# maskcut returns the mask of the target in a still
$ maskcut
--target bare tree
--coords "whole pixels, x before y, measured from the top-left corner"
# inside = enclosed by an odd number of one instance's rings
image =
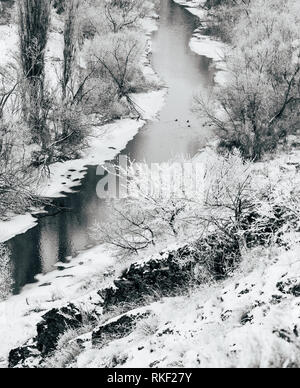
[[[67,91],[70,83],[72,83],[74,75],[74,68],[75,64],[77,47],[78,43],[78,12],[80,3],[79,0],[69,0],[66,6],[65,13],[64,43],[64,53],[63,66],[62,89],[62,96],[64,101],[67,95]]]
[[[127,179],[128,187],[123,187],[128,191],[128,195],[125,199],[116,200],[111,203],[111,216],[108,222],[96,225],[93,231],[94,237],[102,242],[111,245],[124,254],[136,254],[140,251],[161,242],[161,239],[172,240],[177,240],[180,236],[181,229],[184,222],[183,217],[189,210],[190,202],[190,198],[194,198],[195,203],[201,194],[193,183],[193,175],[187,175],[188,182],[181,182],[180,175],[181,163],[174,163],[170,162],[160,166],[154,166],[130,164],[127,169],[120,168],[119,175],[123,183]]]
[[[28,137],[27,129],[22,120],[20,110],[20,95],[22,82],[19,78],[17,69],[13,66],[0,70],[0,219],[6,218],[9,213],[17,213],[26,211],[36,200],[32,192],[31,187],[34,180],[31,176],[31,169],[29,168],[30,160],[30,151],[27,152],[26,141]]]
[[[144,18],[148,14],[151,7],[149,2],[144,0],[105,0],[104,10],[106,18],[113,32],[116,33],[124,29],[135,25],[139,20]]]
[[[43,148],[47,147],[49,134],[47,133],[46,122],[47,101],[45,97],[44,70],[45,72],[45,50],[48,38],[48,34],[50,21],[50,2],[47,0],[18,0],[19,22],[20,56],[25,83],[24,87],[23,108],[25,118],[31,129],[34,140],[41,144]]]
[[[97,39],[97,44],[91,53],[93,60],[90,61],[90,67],[93,72],[93,78],[98,84],[98,90],[105,88],[107,91],[104,96],[99,95],[99,100],[110,97],[110,103],[122,101],[126,103],[130,110],[134,112],[139,116],[140,114],[139,110],[135,103],[131,99],[130,94],[142,89],[145,84],[145,79],[141,71],[139,61],[142,51],[142,42],[135,32],[120,32],[115,34],[110,33],[105,40]],[[109,106],[109,100],[105,105]]]

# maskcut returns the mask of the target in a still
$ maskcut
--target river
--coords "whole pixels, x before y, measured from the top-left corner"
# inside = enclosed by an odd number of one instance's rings
[[[160,113],[160,117],[158,121],[149,122],[128,144],[126,148],[122,153],[137,161],[158,162],[166,161],[178,155],[185,155],[194,156],[201,147],[205,145],[211,133],[191,109],[194,95],[200,90],[204,92],[213,85],[216,71],[211,60],[193,53],[189,47],[189,43],[194,31],[199,25],[199,19],[190,13],[186,9],[170,0],[161,0],[161,7],[158,31],[153,33],[153,46],[152,63],[153,67],[168,88],[165,104]],[[89,166],[85,177],[76,191],[54,201],[56,206],[63,207],[63,211],[58,212],[54,209],[49,209],[49,214],[40,215],[37,226],[7,242],[11,255],[14,267],[14,293],[19,293],[24,285],[34,282],[37,274],[50,272],[58,261],[65,262],[76,256],[79,252],[89,248],[92,244],[89,234],[90,227],[97,221],[105,219],[106,203],[98,198],[96,194],[96,186],[100,178],[96,173],[96,166]]]

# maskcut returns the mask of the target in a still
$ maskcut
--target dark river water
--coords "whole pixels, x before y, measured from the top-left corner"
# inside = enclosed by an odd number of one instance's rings
[[[189,49],[189,42],[195,29],[199,26],[199,19],[171,0],[162,0],[160,13],[159,28],[153,35],[153,51],[152,62],[154,68],[168,88],[168,93],[158,121],[150,122],[141,130],[122,152],[137,161],[158,162],[166,161],[177,155],[185,155],[194,156],[201,147],[205,145],[210,134],[208,129],[204,127],[201,121],[191,110],[194,95],[199,90],[205,91],[214,83],[215,69],[210,59],[197,55]],[[23,286],[34,281],[37,274],[52,271],[54,263],[68,261],[79,252],[91,246],[92,242],[89,236],[89,229],[96,221],[105,219],[106,202],[99,199],[96,194],[96,186],[100,178],[96,173],[96,166],[89,166],[87,173],[77,191],[62,198],[55,200],[55,204],[66,209],[51,216],[54,211],[50,209],[50,215],[40,215],[38,225],[25,233],[15,237],[8,242],[14,266],[15,293],[19,293]]]

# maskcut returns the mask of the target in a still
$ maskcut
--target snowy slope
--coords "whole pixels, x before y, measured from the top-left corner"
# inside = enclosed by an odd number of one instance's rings
[[[246,252],[239,272],[222,284],[209,285],[193,292],[187,297],[169,298],[147,307],[152,310],[152,315],[139,323],[136,330],[125,338],[114,341],[101,349],[94,348],[83,351],[72,367],[89,367],[94,368],[115,366],[130,367],[230,367],[300,367],[300,245],[296,245],[290,253],[280,249],[260,250]],[[116,359],[120,361],[119,365],[114,365]]]

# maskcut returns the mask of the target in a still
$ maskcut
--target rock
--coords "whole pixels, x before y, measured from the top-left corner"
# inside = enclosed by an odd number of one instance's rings
[[[188,287],[196,261],[191,259],[195,252],[188,247],[184,247],[179,250],[166,253],[162,253],[160,258],[150,260],[142,264],[133,263],[125,273],[118,279],[114,281],[115,287],[108,288],[99,291],[99,295],[103,298],[103,306],[105,312],[122,303],[137,303],[142,302],[146,296],[152,296],[155,300],[159,297],[173,295],[179,290],[184,291]]]
[[[18,366],[19,365],[23,367],[25,367],[26,362],[27,363],[29,368],[29,364],[30,360],[33,360],[40,356],[40,352],[38,350],[35,345],[27,345],[29,346],[25,346],[11,350],[9,354],[9,368],[14,368]]]
[[[93,345],[97,345],[104,344],[108,341],[115,339],[119,339],[124,337],[128,335],[135,329],[138,322],[139,321],[148,317],[151,313],[151,311],[146,311],[143,313],[129,313],[125,314],[102,325],[93,331],[92,337],[92,341]]]
[[[44,319],[39,323],[37,325],[37,333],[38,333],[36,338],[37,348],[41,353],[46,354],[52,351],[56,348],[59,337],[68,329],[75,329],[81,326],[83,317],[80,311],[72,303],[66,306],[59,309],[53,309],[48,312],[42,317]]]
[[[300,297],[300,283],[296,285],[291,289],[291,293],[296,297]]]
[[[221,314],[221,319],[223,322],[228,320],[231,316],[233,312],[232,310],[228,310],[224,312]]]
[[[285,341],[289,343],[293,342],[292,341],[293,334],[288,331],[284,329],[275,329],[277,330],[273,330],[273,334],[277,335],[280,338]]]
[[[279,291],[284,294],[287,294],[292,295],[296,297],[300,297],[300,285],[299,280],[295,279],[288,279],[284,281],[278,282],[276,286]]]
[[[243,314],[240,321],[242,325],[246,325],[248,323],[252,323],[254,318],[254,316],[250,313],[252,312],[248,312]]]
[[[197,281],[194,276],[194,270],[199,263],[209,265],[209,271],[215,275],[216,279],[223,278],[229,266],[237,261],[240,254],[238,242],[232,241],[220,241],[219,236],[211,235],[203,239],[198,241],[193,245],[186,245],[173,251],[161,252],[160,257],[149,260],[142,264],[136,263],[132,264],[122,275],[122,276],[114,281],[114,286],[100,291],[99,294],[104,300],[103,305],[104,312],[109,310],[119,304],[130,303],[142,304],[146,297],[150,296],[155,300],[161,297],[176,295],[185,291],[189,287],[191,280],[195,284]]]
[[[37,335],[33,340],[33,344],[29,345],[25,344],[24,346],[11,350],[9,357],[9,366],[14,367],[19,366],[25,369],[29,363],[36,358],[41,358],[56,349],[57,343],[60,336],[69,328],[74,329],[81,326],[83,317],[79,309],[72,304],[70,304],[59,309],[53,309],[49,311],[42,317],[42,321],[37,324]]]

